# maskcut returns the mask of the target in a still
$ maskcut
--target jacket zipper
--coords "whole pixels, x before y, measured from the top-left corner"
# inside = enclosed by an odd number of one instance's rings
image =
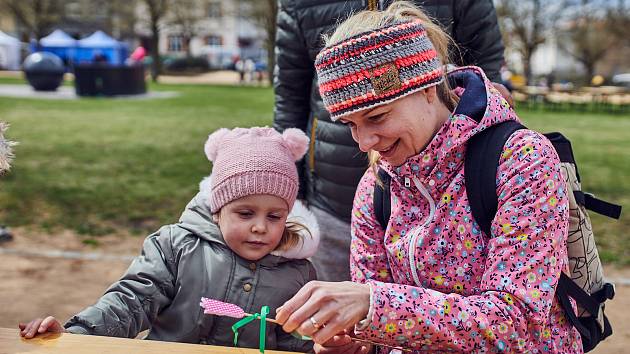
[[[411,242],[409,248],[409,259],[411,270],[412,276],[416,285],[421,286],[417,272],[416,259],[415,254],[416,242],[421,230],[427,226],[433,219],[435,214],[435,203],[432,198],[430,194],[427,190],[421,183],[417,177],[413,177],[413,181],[415,186],[419,190],[422,195],[429,203],[430,209],[430,213],[421,226],[416,228],[412,230],[413,234],[411,238]],[[411,184],[409,178],[405,176],[405,186],[409,185]]]
[[[317,117],[314,117],[313,120],[310,137],[309,150],[309,164],[310,172],[313,173],[315,169],[315,154],[314,150],[315,148],[315,144],[316,130],[318,121]]]

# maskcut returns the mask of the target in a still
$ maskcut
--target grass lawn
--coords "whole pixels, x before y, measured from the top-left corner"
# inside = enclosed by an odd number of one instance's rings
[[[11,173],[2,177],[0,184],[0,221],[12,225],[34,225],[54,230],[60,227],[72,228],[86,235],[96,236],[125,228],[139,235],[151,231],[163,224],[176,221],[183,207],[197,190],[199,181],[210,172],[210,165],[203,153],[203,144],[208,133],[222,127],[271,125],[273,94],[270,88],[213,86],[151,85],[150,90],[178,91],[179,97],[158,100],[86,99],[75,101],[62,101],[0,98],[0,119],[12,123],[8,136],[21,143],[16,150],[17,158]],[[579,165],[584,189],[610,201],[630,207],[630,116],[587,113],[562,113],[534,110],[518,110],[528,127],[543,131],[559,130],[572,140]],[[630,238],[626,236],[630,223],[630,210],[626,210],[620,221],[610,221],[594,215],[594,223],[603,256],[606,260],[630,265]],[[16,80],[0,79],[0,83],[16,83]]]

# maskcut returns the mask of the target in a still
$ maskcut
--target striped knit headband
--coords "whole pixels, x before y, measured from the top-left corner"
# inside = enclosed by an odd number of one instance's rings
[[[436,52],[420,20],[409,21],[362,33],[323,49],[316,58],[315,65],[318,77],[320,93],[333,121],[351,113],[385,104],[412,93],[438,84],[443,81],[443,68]]]

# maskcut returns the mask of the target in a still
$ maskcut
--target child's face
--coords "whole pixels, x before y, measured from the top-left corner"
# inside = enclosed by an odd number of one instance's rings
[[[243,258],[254,261],[263,258],[277,247],[281,239],[286,226],[286,220],[289,212],[287,204],[282,198],[271,195],[250,195],[231,202],[222,207],[219,213],[218,223],[224,239],[230,249]]]

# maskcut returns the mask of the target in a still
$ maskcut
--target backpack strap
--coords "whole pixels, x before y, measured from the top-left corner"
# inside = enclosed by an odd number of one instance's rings
[[[591,350],[601,341],[612,334],[612,328],[608,319],[603,313],[603,305],[606,300],[613,299],[615,294],[614,285],[606,283],[602,289],[590,295],[578,285],[567,275],[562,271],[557,285],[556,292],[556,296],[561,304],[570,323],[577,329],[581,336],[584,351],[587,352]],[[569,298],[573,298],[579,306],[589,312],[590,317],[578,317],[575,312]]]
[[[391,176],[383,169],[379,168],[378,173],[378,177],[382,184],[376,183],[374,187],[373,204],[375,216],[381,226],[385,230],[387,227],[391,212],[391,191],[390,193]]]
[[[621,206],[597,198],[591,194],[576,190],[573,192],[577,203],[584,206],[587,209],[597,213],[612,218],[619,220],[622,208]],[[559,156],[561,162],[571,163],[575,168],[577,178],[579,183],[580,179],[577,165],[573,153],[570,141],[559,132],[553,132],[544,134],[551,142]]]
[[[526,127],[515,121],[506,121],[490,127],[472,137],[469,141],[466,149],[465,164],[465,179],[466,191],[472,214],[482,231],[490,238],[491,223],[497,211],[498,205],[498,197],[496,191],[496,179],[499,157],[508,138],[516,131]]]
[[[596,198],[593,194],[587,193],[580,191],[574,191],[574,195],[578,204],[583,205],[587,209],[597,213],[611,218],[618,219],[620,218],[622,207],[618,205]]]

